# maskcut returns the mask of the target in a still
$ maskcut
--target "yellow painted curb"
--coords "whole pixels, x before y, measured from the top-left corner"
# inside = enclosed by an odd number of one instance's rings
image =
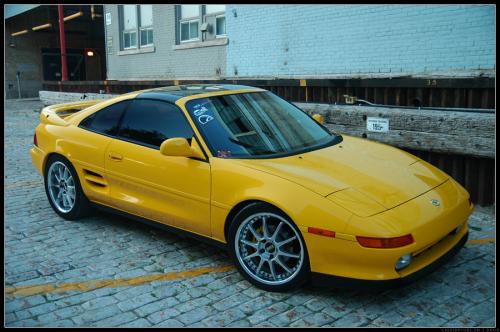
[[[475,239],[467,241],[467,244],[474,245],[489,243],[495,242],[495,238],[483,238],[479,239]]]
[[[177,279],[198,277],[203,274],[210,273],[225,272],[233,270],[235,266],[229,265],[228,266],[210,267],[203,267],[185,271],[175,272],[170,272],[163,274],[154,274],[130,278],[101,280],[93,280],[82,282],[78,282],[55,284],[30,285],[6,288],[5,291],[5,296],[27,296],[44,293],[75,291],[80,291],[84,292],[99,288],[106,288],[132,286],[140,285],[154,281],[168,281]]]

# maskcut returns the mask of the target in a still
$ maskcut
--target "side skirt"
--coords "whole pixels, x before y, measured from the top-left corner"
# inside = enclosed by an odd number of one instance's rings
[[[227,244],[218,241],[210,238],[187,231],[182,229],[167,225],[148,219],[138,216],[116,209],[93,202],[90,202],[92,206],[102,211],[121,216],[153,227],[173,233],[182,237],[189,237],[200,241],[210,245],[215,246],[226,251],[228,250]]]

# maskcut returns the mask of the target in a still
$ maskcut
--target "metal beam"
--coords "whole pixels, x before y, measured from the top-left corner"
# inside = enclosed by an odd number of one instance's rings
[[[67,81],[68,79],[67,70],[67,66],[66,49],[65,42],[64,21],[64,16],[63,9],[62,5],[58,5],[59,27],[60,40],[61,58],[61,71],[62,76],[61,80],[63,81]]]

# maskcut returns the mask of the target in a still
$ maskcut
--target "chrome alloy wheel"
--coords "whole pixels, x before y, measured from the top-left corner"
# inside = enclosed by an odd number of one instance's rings
[[[245,219],[239,226],[236,233],[235,248],[236,257],[243,268],[252,278],[262,283],[269,285],[281,285],[290,281],[299,273],[304,262],[304,248],[301,237],[288,220],[274,213],[265,212],[254,214]]]
[[[75,205],[76,194],[75,183],[71,173],[67,166],[63,163],[59,161],[55,161],[50,167],[48,171],[47,182],[48,180],[48,190],[52,201],[58,210],[63,213],[68,213]]]

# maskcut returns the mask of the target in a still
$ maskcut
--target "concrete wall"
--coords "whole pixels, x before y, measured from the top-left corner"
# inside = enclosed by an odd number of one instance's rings
[[[4,44],[5,55],[4,70],[4,80],[5,84],[4,89],[4,97],[8,99],[13,98],[18,98],[18,86],[16,76],[16,72],[20,72],[20,89],[22,98],[34,97],[38,96],[38,92],[42,87],[42,60],[40,46],[33,42],[28,35],[23,35],[13,39],[15,46],[13,47],[9,46],[10,34],[17,31],[15,26],[6,25]]]
[[[81,100],[95,100],[108,99],[118,95],[114,94],[108,94],[86,93],[70,93],[66,92],[46,91],[39,91],[39,97],[40,101],[45,105],[43,106],[58,104],[80,101]]]
[[[491,72],[495,67],[495,7],[491,5],[231,5],[226,8],[226,27],[229,38],[227,65],[227,77],[280,77],[357,76],[367,74],[374,76],[384,76],[429,74],[459,76],[475,76],[482,71]]]
[[[216,79],[225,75],[226,61],[226,45],[208,46],[200,45],[201,47],[185,49],[173,49],[175,45],[175,5],[153,5],[154,51],[146,53],[124,54],[120,50],[119,10],[117,5],[105,5],[104,13],[111,13],[111,25],[105,25],[106,39],[108,44],[107,65],[107,79],[112,80],[157,79]]]

